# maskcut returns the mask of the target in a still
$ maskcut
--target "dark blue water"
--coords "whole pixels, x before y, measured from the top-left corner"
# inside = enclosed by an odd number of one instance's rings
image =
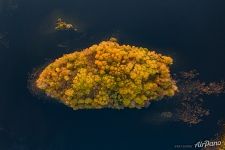
[[[225,96],[211,97],[206,97],[208,107],[212,110],[211,115],[198,125],[190,127],[180,122],[168,122],[160,121],[156,123],[149,121],[152,113],[157,113],[158,110],[168,110],[164,101],[153,103],[148,109],[136,110],[84,110],[74,111],[61,104],[32,95],[27,87],[27,81],[34,68],[39,68],[47,62],[67,53],[90,46],[112,36],[117,37],[120,42],[155,49],[160,53],[171,55],[175,62],[171,69],[174,73],[191,69],[197,69],[200,73],[203,81],[216,81],[225,78],[225,4],[225,0],[125,0],[121,1],[117,0],[109,1],[98,0],[94,1],[87,0],[0,0],[0,33],[5,37],[0,39],[4,44],[0,44],[0,150],[101,150],[145,150],[167,150],[174,149],[174,145],[193,144],[198,141],[211,138],[218,131],[217,120],[225,117],[224,104]],[[55,33],[54,24],[58,17],[62,17],[66,20],[78,26],[79,33]],[[67,48],[56,46],[59,44],[65,44]]]

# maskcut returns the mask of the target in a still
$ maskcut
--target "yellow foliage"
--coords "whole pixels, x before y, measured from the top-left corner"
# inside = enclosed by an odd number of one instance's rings
[[[143,107],[151,101],[156,100],[165,96],[173,96],[177,90],[176,84],[170,75],[169,67],[173,61],[171,57],[161,55],[149,50],[146,48],[138,47],[127,45],[119,45],[114,37],[108,41],[104,41],[96,45],[94,45],[79,52],[75,52],[70,54],[67,54],[62,57],[57,59],[46,67],[40,74],[36,81],[36,86],[50,96],[59,100],[73,109],[84,109],[115,108],[120,109],[125,107],[132,108],[139,108]]]
[[[56,23],[55,31],[56,30],[77,30],[75,29],[74,28],[72,24],[69,24],[62,20],[64,19],[60,18],[59,18]]]

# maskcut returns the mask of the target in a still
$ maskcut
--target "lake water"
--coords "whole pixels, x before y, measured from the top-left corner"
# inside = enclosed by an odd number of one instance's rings
[[[156,49],[157,52],[170,55],[174,58],[173,73],[194,69],[199,71],[201,79],[205,81],[217,81],[225,78],[225,73],[224,69],[225,63],[225,0],[219,0],[139,0],[107,1],[99,0],[93,1],[87,0],[0,0],[0,120],[0,150],[124,150],[173,150],[175,145],[192,145],[199,141],[212,138],[218,131],[217,120],[225,117],[224,102],[225,95],[205,97],[207,104],[211,111],[211,115],[198,125],[190,126],[181,122],[176,122],[164,120],[157,120],[152,121],[151,117],[158,114],[158,112],[167,110],[167,101],[154,102],[148,109],[116,110],[107,109],[99,110],[81,110],[75,111],[63,105],[31,94],[26,86],[29,75],[33,70],[66,53],[85,48],[113,36],[119,39],[120,43],[124,43],[139,46]],[[60,16],[78,27],[78,33],[58,33],[54,31],[54,23]]]

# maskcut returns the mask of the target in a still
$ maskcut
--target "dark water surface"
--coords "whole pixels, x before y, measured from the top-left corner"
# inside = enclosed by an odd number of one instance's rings
[[[171,55],[175,62],[171,69],[173,73],[192,69],[196,69],[200,72],[202,80],[207,81],[225,79],[225,0],[116,0],[110,1],[94,0],[0,0],[0,116],[0,150],[108,150],[167,150],[174,149],[174,145],[181,144],[193,144],[201,140],[210,139],[217,131],[217,120],[225,117],[224,102],[225,96],[212,97],[206,97],[208,107],[212,110],[211,115],[198,125],[190,127],[182,122],[159,121],[153,122],[149,121],[151,114],[168,110],[164,101],[153,103],[148,109],[136,110],[84,110],[74,111],[61,104],[32,95],[27,88],[28,75],[36,68],[40,67],[47,62],[60,56],[65,53],[84,48],[113,36],[117,37],[121,43],[153,48],[162,53]],[[54,24],[58,17],[62,17],[67,21],[77,25],[79,30],[78,34],[64,33],[55,33]],[[68,47],[58,47],[58,43]]]

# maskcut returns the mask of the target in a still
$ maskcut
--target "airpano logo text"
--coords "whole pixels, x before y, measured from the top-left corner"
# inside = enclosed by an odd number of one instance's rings
[[[201,148],[199,149],[210,147],[212,148],[215,147],[222,145],[222,142],[220,141],[212,141],[207,140],[203,141],[199,141],[195,144],[191,145],[192,144],[186,145],[174,145],[174,148],[179,149],[190,149],[188,148],[192,149],[195,148],[193,149],[197,149]]]
[[[201,148],[212,147],[219,146],[223,143],[220,141],[212,141],[206,140],[204,141],[200,141],[195,144],[195,148]]]

